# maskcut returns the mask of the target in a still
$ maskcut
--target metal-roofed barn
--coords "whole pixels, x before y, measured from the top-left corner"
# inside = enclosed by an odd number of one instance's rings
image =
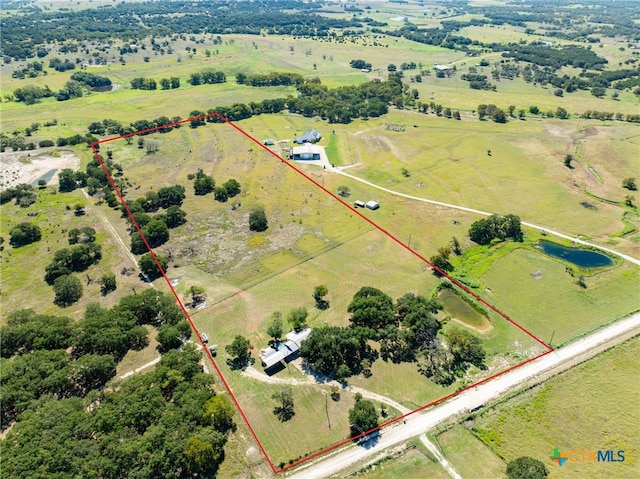
[[[284,363],[296,358],[298,355],[302,342],[308,338],[311,332],[311,328],[307,328],[297,332],[293,331],[289,332],[286,336],[287,341],[277,343],[272,347],[268,347],[262,350],[259,357],[265,370],[275,369],[278,365],[284,365]]]
[[[314,161],[321,160],[321,147],[306,143],[301,146],[292,148],[292,157],[294,161]]]

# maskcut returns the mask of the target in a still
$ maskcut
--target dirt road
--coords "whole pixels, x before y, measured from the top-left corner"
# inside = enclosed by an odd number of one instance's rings
[[[127,258],[129,259],[136,270],[139,268],[135,257],[122,239],[101,210],[100,208],[95,208],[91,201],[92,199],[84,188],[81,191],[87,199],[86,208],[91,210],[98,217],[99,217],[105,228],[112,236],[118,244]]]
[[[427,199],[406,194],[385,188],[353,175],[346,173],[341,167],[327,168],[327,171],[335,172],[354,180],[391,194],[413,200],[427,203],[476,214],[484,216],[491,216],[493,213],[486,212],[479,210]],[[582,240],[582,239],[549,229],[545,227],[522,221],[521,224],[535,229],[543,230],[548,234],[570,240],[576,243],[591,247],[620,257],[636,265],[640,265],[640,260],[624,253],[599,245]]]
[[[523,366],[467,391],[439,405],[420,413],[413,414],[404,421],[383,429],[376,444],[363,447],[352,445],[346,446],[336,452],[308,464],[304,464],[286,476],[294,479],[320,479],[327,478],[375,454],[379,454],[386,448],[420,435],[433,428],[440,423],[476,407],[489,402],[529,382],[543,380],[593,356],[640,333],[640,312],[630,316],[562,348],[551,352]]]

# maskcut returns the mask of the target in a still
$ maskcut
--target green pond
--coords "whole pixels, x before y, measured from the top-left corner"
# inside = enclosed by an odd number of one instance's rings
[[[438,298],[442,304],[444,311],[448,316],[457,320],[470,327],[480,330],[485,330],[489,328],[490,324],[487,317],[478,312],[458,295],[450,289],[445,288],[440,291]]]

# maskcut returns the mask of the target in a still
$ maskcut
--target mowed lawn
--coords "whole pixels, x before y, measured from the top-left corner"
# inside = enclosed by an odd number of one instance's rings
[[[576,280],[566,272],[564,265],[540,253],[519,248],[496,261],[482,277],[483,284],[493,292],[486,298],[517,322],[544,341],[559,345],[575,337],[640,309],[638,290],[640,282],[640,273],[637,267],[625,263],[610,270],[585,278],[587,289],[582,288],[576,284]]]
[[[543,461],[551,473],[549,477],[558,478],[593,477],[622,478],[637,477],[640,442],[640,415],[638,407],[640,385],[637,379],[638,361],[637,351],[640,346],[640,339],[636,337],[572,369],[481,414],[473,423],[476,436],[507,462],[521,456],[529,456]],[[556,447],[562,452],[573,450],[614,450],[614,456],[618,450],[624,450],[625,462],[613,463],[566,463],[562,468],[548,459]]]

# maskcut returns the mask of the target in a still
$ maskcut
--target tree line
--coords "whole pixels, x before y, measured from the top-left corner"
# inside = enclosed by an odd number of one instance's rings
[[[296,86],[301,85],[304,81],[302,75],[296,73],[280,72],[273,72],[265,74],[252,74],[236,73],[236,83],[257,87],[270,86]]]

